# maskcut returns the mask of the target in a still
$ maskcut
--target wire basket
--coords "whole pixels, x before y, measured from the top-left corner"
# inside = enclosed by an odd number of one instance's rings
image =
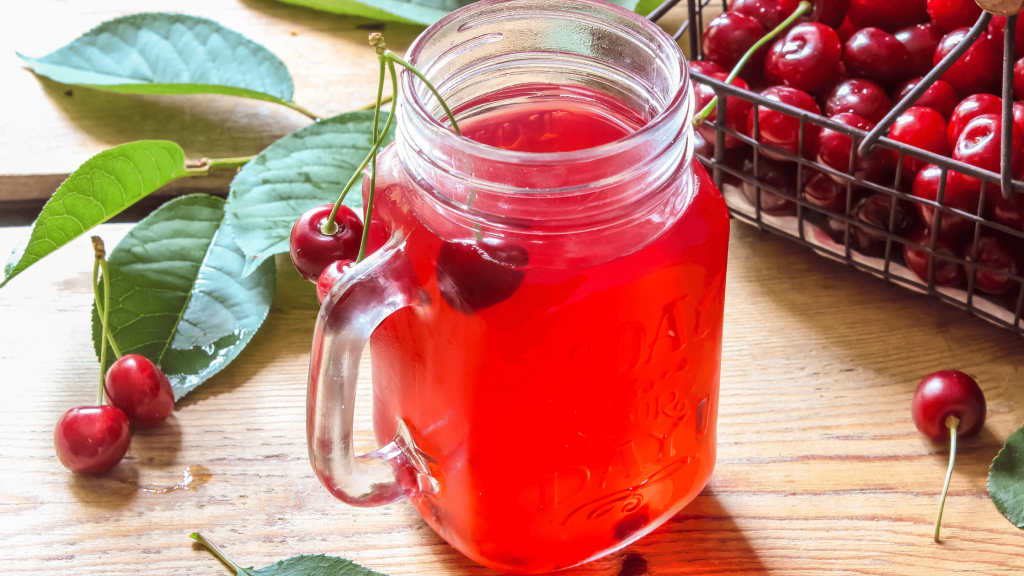
[[[1010,198],[1024,194],[1024,182],[1009,180],[1009,161],[1004,161],[1007,175],[997,174],[879,136],[888,126],[885,119],[870,133],[770,99],[690,70],[691,81],[709,86],[719,98],[716,120],[706,124],[713,129],[714,138],[698,138],[697,155],[725,197],[733,218],[796,241],[821,254],[915,291],[925,293],[1024,336],[1024,323],[1021,319],[1024,308],[1024,275],[1024,230],[1003,225],[987,217],[996,196]],[[849,170],[839,171],[804,154],[794,154],[762,143],[758,114],[753,114],[753,130],[749,135],[726,127],[728,100],[737,97],[763,109],[776,110],[800,120],[799,151],[805,151],[805,126],[817,126],[851,137],[853,151],[866,141],[896,156],[895,173],[873,182],[856,177],[855,153],[850,153]],[[935,201],[914,197],[903,176],[905,158],[917,158],[942,170]],[[727,8],[726,1],[688,0],[689,18],[674,35],[679,40],[688,30],[691,59],[701,60],[701,38],[706,8],[723,13]],[[982,180],[982,190],[977,211],[967,212],[944,203],[950,171]],[[996,268],[983,262],[990,243],[997,243],[1008,250],[1016,269]],[[957,246],[950,248],[939,236],[940,224],[950,217],[966,228]],[[822,202],[818,184],[839,186],[846,196],[839,202]],[[922,93],[957,57],[953,57],[925,77],[917,94]],[[1004,118],[1012,114],[1012,88],[1004,85]],[[912,94],[890,112],[893,120],[918,97]],[[655,21],[680,0],[669,0],[649,15]],[[1013,55],[1013,32],[1007,32],[1005,54]],[[1000,283],[1010,286],[1001,294],[992,293]],[[980,20],[975,29],[985,28]],[[1009,145],[1002,148],[1008,157]]]

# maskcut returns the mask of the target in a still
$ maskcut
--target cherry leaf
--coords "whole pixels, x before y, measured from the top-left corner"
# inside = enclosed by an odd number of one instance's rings
[[[53,194],[32,226],[31,234],[14,249],[5,268],[1,287],[34,263],[101,223],[105,222],[147,195],[172,181],[187,175],[184,152],[177,144],[167,141],[140,141],[121,145],[98,154],[87,161],[70,175]]]
[[[283,560],[259,569],[244,569],[245,574],[253,576],[386,576],[382,574],[371,570],[344,558],[322,555],[300,555]]]
[[[372,141],[373,111],[357,111],[338,115],[305,127],[273,143],[242,168],[232,181],[227,208],[227,223],[247,259],[243,275],[248,275],[272,255],[288,252],[290,231],[299,216],[313,207],[335,201],[355,170],[370,151]],[[345,204],[362,214],[362,188],[358,182],[346,197]],[[385,145],[394,138],[394,127],[385,141]],[[382,111],[380,125],[386,121],[387,112]]]
[[[170,380],[177,400],[228,365],[251,340],[268,313],[276,277],[273,261],[266,262],[247,278],[241,277],[246,258],[224,225],[224,200],[203,194],[194,194],[170,200],[137,224],[109,255],[109,278],[103,278],[100,284],[111,283],[111,301],[109,315],[110,331],[122,352],[141,354],[158,364]],[[99,318],[93,307],[93,339],[98,358],[100,329]],[[108,347],[108,365],[114,361],[113,349]]]
[[[988,480],[988,487],[989,493],[997,509],[1013,524],[1019,528],[1024,528],[1024,426],[1010,436],[991,464]]]
[[[280,59],[263,46],[211,20],[189,15],[154,12],[129,15],[104,22],[63,47],[45,56],[34,58],[18,54],[36,73],[62,83],[121,93],[158,94],[189,94],[212,93],[252,98],[292,106],[293,82],[289,71]]]

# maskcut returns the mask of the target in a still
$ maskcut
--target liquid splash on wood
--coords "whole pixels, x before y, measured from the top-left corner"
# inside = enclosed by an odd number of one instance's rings
[[[212,475],[207,467],[200,465],[192,465],[186,467],[182,473],[182,480],[177,484],[169,487],[156,489],[152,488],[140,488],[140,491],[150,493],[161,494],[165,494],[180,490],[186,491],[190,491],[194,490],[210,481]]]

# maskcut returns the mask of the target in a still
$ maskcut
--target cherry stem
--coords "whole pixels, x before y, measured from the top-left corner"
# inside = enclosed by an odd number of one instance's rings
[[[254,156],[246,156],[242,157],[216,158],[211,159],[202,157],[195,168],[185,168],[185,176],[207,176],[212,169],[227,168],[232,167],[239,168],[256,157]]]
[[[205,538],[197,532],[193,532],[188,536],[206,548],[221,561],[238,574],[242,574],[246,571],[236,564],[217,546]]]
[[[370,188],[364,215],[364,223],[362,236],[356,262],[360,262],[365,258],[370,226],[370,222],[375,195],[376,179],[377,151],[374,150],[371,165]],[[393,93],[397,93],[397,79],[393,64],[382,55],[378,55],[380,70],[380,77],[376,104],[374,112],[373,139],[377,139],[382,96],[386,72],[390,74],[393,87]],[[395,113],[395,104],[393,101],[390,116]]]
[[[315,122],[321,121],[320,116],[291,101],[281,101],[284,105],[294,110],[295,110],[311,119]]]
[[[940,529],[944,506],[949,487],[954,466],[957,446],[957,431],[960,421],[956,416],[951,415],[947,417],[945,424],[950,429],[950,443],[951,447],[949,464],[941,496],[938,512],[935,523],[933,538],[936,543],[940,543]]]
[[[96,256],[94,263],[93,276],[93,286],[95,306],[104,328],[104,333],[116,357],[121,359],[122,354],[109,328],[106,311],[109,307],[109,295],[107,292],[109,289],[109,271],[105,255],[105,249],[102,240],[98,237],[92,237],[94,249]],[[104,295],[102,299],[106,301],[106,304],[101,303],[101,297],[99,290],[98,277],[98,272],[101,267],[103,271],[104,285]]]
[[[807,12],[812,6],[808,0],[802,0],[794,12],[784,21],[750,47],[737,63],[725,80],[725,84],[731,84],[739,74],[747,63],[759,49],[772,40]],[[694,127],[701,125],[715,111],[719,98],[715,96],[694,118],[692,122]]]

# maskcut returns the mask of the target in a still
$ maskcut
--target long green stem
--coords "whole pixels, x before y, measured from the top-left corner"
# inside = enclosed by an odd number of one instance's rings
[[[731,84],[749,61],[758,50],[777,36],[811,8],[810,2],[803,0],[791,15],[774,29],[759,40],[741,57],[728,76],[725,83]],[[716,96],[693,118],[693,127],[699,126],[715,111],[719,98]]]
[[[940,529],[944,506],[948,491],[954,466],[957,446],[957,428],[960,422],[956,416],[951,415],[947,417],[945,424],[950,429],[950,440],[951,444],[949,464],[946,475],[934,528],[933,538],[936,543],[940,542]]]
[[[104,398],[104,379],[106,367],[107,333],[109,306],[110,280],[105,258],[105,248],[101,238],[92,235],[91,239],[93,246],[95,259],[94,263],[93,278],[94,293],[97,303],[99,302],[97,273],[99,268],[103,268],[104,288],[104,305],[101,317],[100,352],[100,369],[97,405],[102,405]]]
[[[412,65],[405,61],[389,50],[384,53],[389,61],[397,63],[401,65],[411,72],[425,84],[441,105],[452,125],[453,130],[459,135],[462,135],[454,116],[444,100],[438,91],[430,81],[417,69]]]
[[[105,317],[105,311],[107,307],[103,305],[102,301],[103,297],[99,292],[99,288],[97,274],[101,264],[101,259],[95,259],[93,274],[93,287],[95,304],[98,316],[102,319]],[[122,354],[108,326],[104,326],[105,335],[116,357],[120,358]],[[104,286],[106,289],[108,275],[104,267]],[[102,264],[106,264],[104,259]]]
[[[319,116],[299,105],[293,102],[289,101],[281,101],[284,105],[303,114],[318,123],[321,119]]]
[[[235,563],[217,546],[203,537],[202,535],[197,532],[193,532],[188,536],[205,547],[230,568],[235,571],[236,575],[242,573],[243,569]]]
[[[256,156],[246,156],[242,157],[218,158],[211,159],[202,158],[196,168],[185,168],[186,176],[207,176],[212,169],[232,167],[240,167],[252,160]]]
[[[370,189],[364,214],[364,223],[362,236],[356,262],[360,262],[365,258],[376,188],[376,175],[377,153],[375,149],[371,163]],[[393,64],[387,61],[383,55],[379,55],[380,75],[377,98],[375,109],[373,131],[374,141],[378,135],[378,127],[386,71],[391,75],[393,89],[393,94],[397,94],[397,79]],[[397,102],[393,100],[390,115],[394,115]]]

